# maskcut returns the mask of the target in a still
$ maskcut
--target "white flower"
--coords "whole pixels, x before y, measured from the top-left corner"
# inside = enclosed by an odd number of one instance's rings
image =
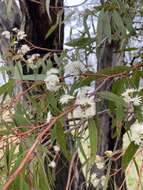
[[[103,161],[103,157],[102,157],[98,155],[96,155],[95,162],[99,162]]]
[[[133,100],[132,99],[128,94],[123,93],[122,96],[123,96],[123,100],[128,104],[129,103]]]
[[[59,90],[60,87],[59,82],[60,82],[58,76],[57,76],[53,74],[49,75],[48,75],[45,80],[44,79],[47,89],[47,90],[51,91],[55,91]]]
[[[56,145],[53,147],[53,148],[55,152],[59,152],[60,151],[60,147]]]
[[[100,179],[96,177],[98,176],[94,173],[92,174],[91,175],[91,182],[95,188],[96,186],[97,188],[98,183],[99,185]]]
[[[49,165],[49,167],[54,168],[56,167],[56,165],[55,161],[51,161]]]
[[[103,157],[102,157],[98,155],[96,155],[95,162],[98,169],[103,169],[104,167],[104,161]]]
[[[22,54],[25,55],[29,50],[30,52],[30,47],[27,45],[22,45],[20,49],[18,50],[18,54]]]
[[[126,89],[126,91],[121,94],[123,97],[124,101],[128,104],[133,104],[135,106],[139,106],[140,105],[142,101],[141,102],[141,97],[137,95],[135,96],[133,96],[133,93],[138,91],[138,89],[130,88],[132,89]]]
[[[133,140],[135,144],[139,145],[143,143],[143,123],[140,123],[137,121],[131,126],[130,130],[131,128],[131,136],[132,142]]]
[[[81,96],[87,96],[89,92],[90,90],[91,92],[91,87],[89,86],[84,86],[80,88],[79,95],[79,96],[83,97]]]
[[[16,27],[12,29],[12,31],[17,32],[19,31],[18,28],[16,28]]]
[[[63,94],[60,98],[60,103],[63,104],[67,104],[70,100],[74,99],[74,97],[70,95],[66,94],[64,96]]]
[[[47,123],[49,123],[52,118],[52,115],[50,111],[49,111],[47,115]]]
[[[130,89],[126,89],[126,91],[121,94],[124,98],[125,97],[133,93],[139,91],[137,89],[131,88]]]
[[[96,165],[98,169],[103,169],[104,167],[104,162],[96,162]]]
[[[101,177],[101,181],[100,181],[102,186],[104,186],[106,181],[106,178],[107,177],[103,176]]]
[[[1,35],[5,37],[6,39],[10,39],[10,35],[11,36],[9,31],[3,31]]]
[[[18,41],[23,39],[28,36],[27,35],[27,34],[24,33],[26,32],[19,30],[21,31],[18,31],[17,35],[17,39]]]
[[[84,97],[84,96],[82,97],[78,97],[76,100],[75,104],[78,105],[74,110],[73,112],[73,116],[74,118],[78,117],[83,118],[90,118],[94,116],[95,116],[96,112],[96,108],[94,100],[88,97]]]
[[[34,64],[32,63],[40,57],[40,54],[32,54],[30,58],[28,58],[27,62],[30,64]]]
[[[142,98],[140,96],[136,95],[133,99],[132,102],[133,100],[133,105],[136,106],[140,106],[142,102]]]
[[[113,153],[114,152],[110,150],[106,150],[108,151],[105,151],[105,155],[108,157],[112,157]]]
[[[46,74],[49,75],[54,74],[58,74],[59,72],[59,70],[55,68],[50,68],[52,69],[48,70]]]
[[[94,116],[95,116],[96,112],[95,103],[93,99],[86,97],[81,97],[83,98],[78,98],[76,101],[76,105],[78,105],[73,112],[73,116],[75,117],[86,118],[90,118]]]
[[[65,69],[65,75],[73,76],[77,76],[86,71],[86,69],[85,65],[80,62],[76,61],[71,63],[70,63],[66,65],[64,69]]]

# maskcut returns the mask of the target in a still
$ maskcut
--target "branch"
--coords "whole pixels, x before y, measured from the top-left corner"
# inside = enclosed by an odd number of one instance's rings
[[[47,124],[49,125],[45,124],[42,126],[47,126],[45,130],[42,130],[44,131],[40,134],[38,136],[32,146],[27,153],[19,166],[15,171],[15,172],[10,175],[8,180],[7,181],[4,185],[2,189],[3,190],[8,190],[10,186],[12,183],[20,173],[23,169],[28,161],[30,161],[31,157],[32,154],[36,147],[44,136],[52,127],[60,118],[66,115],[70,112],[74,110],[73,109],[76,107],[74,106],[73,106],[69,108],[58,116],[53,118],[49,124]]]

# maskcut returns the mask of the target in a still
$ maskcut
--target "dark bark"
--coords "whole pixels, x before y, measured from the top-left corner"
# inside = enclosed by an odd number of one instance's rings
[[[112,127],[112,119],[109,115],[109,114],[105,112],[99,118],[99,130],[98,145],[97,154],[101,156],[104,156],[106,150],[111,150],[113,151],[122,149],[123,143],[123,139],[124,129],[122,128],[119,136],[115,138],[115,136],[113,139],[113,133],[114,135],[115,128]],[[118,41],[112,41],[110,45],[107,41],[102,47],[101,47],[97,50],[98,64],[97,69],[98,67],[98,70],[105,68],[116,66],[120,63],[120,58],[121,58],[116,51],[120,46],[120,42]],[[108,190],[112,190],[116,189],[114,185],[115,183],[118,188],[122,186],[121,190],[126,190],[126,184],[124,180],[125,179],[125,175],[124,171],[121,170],[121,163],[122,157],[119,157],[116,161],[112,161],[107,163],[106,168],[107,170],[110,164],[111,168],[110,173],[112,177],[109,180],[108,186]],[[98,104],[97,107],[97,111],[102,111],[108,109],[108,103],[107,101],[103,101],[103,102]],[[105,83],[101,90],[111,90],[112,82],[113,81],[107,81],[109,82]],[[105,175],[106,171],[101,171],[101,175]],[[116,173],[118,174],[113,175],[117,170],[119,170],[120,171]],[[119,155],[116,155],[117,158]]]
[[[50,5],[51,7],[49,8],[50,18],[47,13],[45,5],[46,4],[46,0],[39,0],[38,3],[33,2],[29,0],[21,0],[21,9],[23,13],[25,16],[25,29],[27,36],[27,40],[32,43],[39,48],[36,48],[31,51],[30,50],[30,54],[36,53],[40,53],[41,57],[48,53],[51,53],[50,59],[53,61],[53,66],[55,67],[56,66],[52,57],[53,52],[58,52],[58,56],[60,56],[60,51],[61,53],[63,49],[64,31],[64,24],[60,25],[58,25],[55,31],[47,38],[45,38],[46,35],[48,31],[56,22],[58,14],[62,11],[63,11],[61,19],[63,20],[64,14],[63,4],[63,0],[54,0],[50,1]],[[55,178],[54,187],[55,190],[65,190],[67,184],[70,164],[69,162],[61,152],[59,160],[57,162],[55,174],[56,174]],[[77,160],[76,173],[78,173],[78,176],[74,179],[70,189],[74,190],[80,190],[80,189],[84,190],[86,188],[83,185],[85,181],[81,168],[80,160],[78,158]],[[26,65],[23,65],[23,73],[26,74],[32,74],[32,70],[28,73]],[[45,168],[46,174],[49,168],[48,166],[49,160],[45,159]],[[25,83],[23,88],[27,88]],[[43,49],[41,48],[46,48],[47,50]]]

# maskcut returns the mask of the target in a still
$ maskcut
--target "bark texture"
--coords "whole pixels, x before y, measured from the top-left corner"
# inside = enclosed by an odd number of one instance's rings
[[[104,112],[99,118],[99,131],[98,144],[97,155],[104,156],[105,151],[110,150],[114,151],[122,149],[123,143],[123,139],[124,129],[122,129],[119,137],[113,138],[114,130],[112,126],[112,119],[107,112]],[[120,46],[120,41],[112,41],[110,45],[108,42],[103,43],[105,44],[97,50],[98,66],[97,65],[98,70],[111,67],[116,66],[121,63],[122,57],[123,56],[117,53],[116,53]],[[107,168],[111,166],[110,175],[111,173],[112,176],[109,181],[108,188],[108,190],[114,190],[116,185],[117,189],[118,188],[122,186],[121,190],[126,190],[126,184],[124,180],[125,178],[125,174],[123,170],[122,172],[121,163],[122,157],[121,157],[115,161],[110,161],[112,162],[107,163]],[[98,104],[97,107],[97,111],[101,111],[109,109],[108,108],[108,103],[107,101],[103,101],[103,102]],[[101,90],[105,90],[110,91],[112,84],[110,80],[103,85]],[[106,171],[101,171],[101,175],[105,175]],[[118,170],[120,171],[118,172],[114,175],[115,171],[119,171]],[[117,157],[119,156],[118,154]]]

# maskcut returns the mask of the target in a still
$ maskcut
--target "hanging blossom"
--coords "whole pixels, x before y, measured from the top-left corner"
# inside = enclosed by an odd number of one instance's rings
[[[19,30],[18,28],[14,27],[12,30],[12,31],[17,33]]]
[[[75,102],[76,103],[74,104],[78,106],[74,109],[73,113],[73,117],[86,118],[90,118],[94,116],[95,116],[96,113],[96,109],[95,102],[92,98],[88,97],[78,97]]]
[[[27,35],[24,31],[20,30],[17,30],[17,40],[19,41],[24,39],[28,36]]]
[[[90,118],[96,115],[96,108],[95,99],[94,101],[93,97],[88,96],[89,91],[91,91],[91,87],[87,86],[85,86],[80,88],[78,94],[77,92],[77,97],[75,103],[76,107],[73,112],[73,117],[78,118],[76,117],[83,118]]]
[[[18,50],[18,54],[20,54],[25,55],[29,50],[30,52],[30,47],[29,46],[25,44],[26,45],[22,45],[20,49]]]
[[[94,90],[90,88],[92,87],[88,86],[84,86],[82,87],[81,87],[78,93],[79,98],[80,97],[84,97],[88,96],[88,94],[92,91]]]
[[[37,61],[40,56],[40,54],[32,54],[27,60],[27,61],[29,64],[33,64],[34,61]]]
[[[99,170],[104,168],[105,164],[104,166],[104,161],[103,157],[102,157],[98,155],[97,154],[95,160],[96,166]]]
[[[73,96],[66,94],[64,96],[63,94],[60,98],[60,101],[58,101],[62,104],[67,104],[69,101],[74,99],[74,96]]]
[[[96,188],[100,182],[100,178],[97,177],[96,173],[92,173],[94,174],[91,174],[91,179],[90,180],[94,187]]]
[[[10,32],[8,31],[4,31],[0,34],[3,36],[7,39],[9,40],[11,36]]]
[[[44,79],[46,86],[47,90],[51,91],[55,91],[59,90],[60,86],[60,82],[59,78],[56,74],[52,74],[51,72],[52,69],[51,68],[48,72],[47,70],[47,74],[45,75],[47,75],[45,79]],[[51,74],[49,74],[50,72]]]
[[[134,143],[138,145],[143,145],[143,123],[139,123],[137,120],[133,125],[132,124],[130,130],[131,128],[131,138]]]
[[[47,122],[48,124],[51,120],[53,116],[52,115],[50,111],[49,111],[47,115]]]
[[[140,106],[142,102],[142,98],[140,96],[136,95],[134,97],[134,93],[139,91],[137,90],[139,89],[130,88],[132,89],[126,89],[126,91],[121,94],[124,100],[127,104],[131,104],[135,106]]]
[[[104,152],[107,157],[109,158],[113,156],[113,152],[114,151],[108,150]]]
[[[54,168],[56,167],[56,162],[55,161],[51,161],[49,164],[49,167]]]
[[[78,61],[73,61],[75,62],[72,62],[68,64],[64,67],[65,71],[65,75],[68,76],[77,76],[81,74],[82,73],[86,72],[87,69],[86,69],[85,65]]]
[[[91,176],[91,182],[96,189],[97,186],[101,186],[104,187],[106,179],[106,177],[104,175],[100,177],[98,177],[96,173],[93,173]]]
[[[59,152],[60,151],[60,147],[58,145],[54,145],[56,146],[53,146],[53,148],[55,152]]]

